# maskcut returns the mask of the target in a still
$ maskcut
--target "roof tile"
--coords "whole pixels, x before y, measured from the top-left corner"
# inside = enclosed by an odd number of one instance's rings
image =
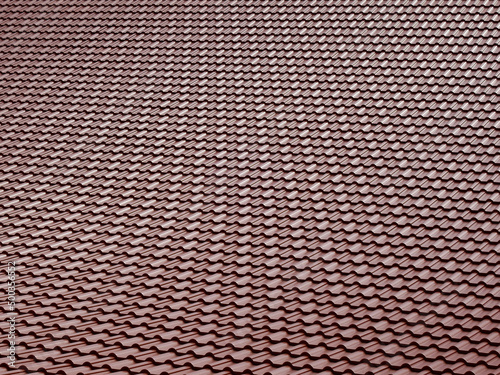
[[[306,5],[276,1],[246,4],[193,1],[159,6],[148,0],[115,0],[102,5],[58,0],[46,2],[11,2],[0,9],[0,40],[2,81],[0,89],[0,252],[5,259],[18,261],[18,367],[8,373],[102,374],[106,373],[193,374],[286,374],[327,373],[408,374],[412,373],[495,374],[500,365],[499,252],[499,208],[498,81],[498,6],[494,4],[377,4],[324,1]]]

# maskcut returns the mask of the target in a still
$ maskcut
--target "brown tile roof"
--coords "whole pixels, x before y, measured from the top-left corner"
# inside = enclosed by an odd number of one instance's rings
[[[500,374],[500,356],[500,188],[499,66],[500,6],[499,2],[247,1],[65,1],[2,1],[0,12],[0,252],[3,260],[17,260],[18,361],[9,374],[327,374]],[[1,373],[8,369],[5,357],[0,364]],[[8,335],[1,325],[4,350]]]

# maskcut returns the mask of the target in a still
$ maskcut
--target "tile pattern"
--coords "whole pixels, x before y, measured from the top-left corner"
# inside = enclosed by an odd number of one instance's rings
[[[392,374],[499,374],[500,358],[500,148],[499,103],[500,1],[378,1],[169,1],[15,1],[3,1],[0,10],[0,250],[2,259],[17,259],[18,266],[18,368],[10,374]]]

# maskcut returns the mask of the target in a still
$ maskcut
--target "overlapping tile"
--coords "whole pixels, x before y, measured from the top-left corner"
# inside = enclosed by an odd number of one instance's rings
[[[11,374],[214,374],[498,374],[500,366],[500,254],[499,247],[500,161],[498,28],[500,3],[387,3],[318,1],[293,3],[282,1],[237,2],[195,1],[160,4],[152,1],[64,2],[4,2],[0,8],[0,255],[18,261],[18,367]]]

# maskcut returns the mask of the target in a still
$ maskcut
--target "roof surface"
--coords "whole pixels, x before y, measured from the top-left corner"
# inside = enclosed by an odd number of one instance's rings
[[[279,1],[165,1],[128,1],[2,1],[0,12],[0,250],[2,261],[17,260],[17,367],[8,374],[197,374],[500,374],[500,247],[499,2]],[[2,324],[2,346],[7,346],[6,329]],[[0,372],[8,368],[4,357]]]

